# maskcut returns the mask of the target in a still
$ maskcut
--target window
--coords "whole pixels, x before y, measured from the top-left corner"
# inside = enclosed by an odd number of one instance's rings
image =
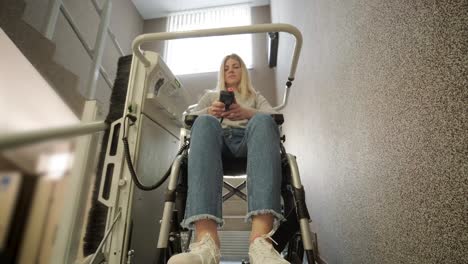
[[[231,53],[237,53],[242,57],[247,67],[251,68],[252,62],[252,39],[250,34],[221,36],[185,39],[180,39],[167,41],[166,52],[166,61],[171,70],[177,75],[207,72],[215,72],[219,70],[219,66],[223,57]],[[237,26],[250,25],[251,21],[250,7],[246,5],[230,6],[190,11],[171,14],[168,19],[168,32],[213,28]]]

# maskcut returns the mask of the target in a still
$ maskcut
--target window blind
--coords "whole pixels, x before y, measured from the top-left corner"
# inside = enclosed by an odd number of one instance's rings
[[[250,34],[244,34],[242,35],[219,36],[187,39],[180,39],[167,41],[166,52],[166,61],[170,68],[176,75],[218,71],[221,61],[224,56],[232,53],[236,53],[240,55],[249,68],[252,64],[252,39]],[[246,5],[237,5],[235,6],[221,7],[181,12],[171,14],[168,18],[168,26],[167,30],[171,32],[213,28],[251,25],[251,18],[250,7]]]

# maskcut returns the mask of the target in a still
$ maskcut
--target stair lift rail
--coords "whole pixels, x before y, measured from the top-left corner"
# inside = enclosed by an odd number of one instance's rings
[[[16,148],[33,143],[72,137],[77,136],[89,134],[97,132],[104,131],[108,126],[105,122],[99,121],[96,121],[88,123],[55,128],[45,130],[29,131],[20,133],[16,133],[1,135],[0,140],[0,150],[2,151],[7,150],[12,148]]]

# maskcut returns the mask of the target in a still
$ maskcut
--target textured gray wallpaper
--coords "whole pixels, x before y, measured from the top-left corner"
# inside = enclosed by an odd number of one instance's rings
[[[318,236],[320,256],[329,263],[468,263],[468,80],[468,1],[411,1],[305,0],[299,1],[271,0],[272,22],[290,23],[298,27],[304,35],[304,46],[289,106],[284,112],[286,117],[287,150],[297,156],[308,199],[308,203]],[[282,35],[276,83],[284,83],[288,70],[292,39]]]

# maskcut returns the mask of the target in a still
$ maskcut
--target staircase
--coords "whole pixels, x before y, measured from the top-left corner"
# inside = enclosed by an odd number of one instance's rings
[[[247,202],[243,200],[238,196],[234,195],[227,200],[223,203],[223,217],[225,224],[223,230],[226,231],[250,231],[250,223],[245,223],[244,219],[247,212]],[[223,179],[235,187],[240,184],[246,179],[243,177],[234,177],[232,178],[225,178]],[[223,188],[223,194],[227,192],[227,190]],[[241,190],[246,194],[246,189]]]
[[[243,200],[235,194],[223,203],[223,217],[225,224],[223,228],[219,233],[221,244],[221,254],[224,261],[234,261],[238,263],[243,260],[248,260],[248,253],[249,239],[251,227],[251,224],[244,221],[245,216],[247,212],[247,202]],[[234,186],[237,186],[245,180],[245,177],[234,177],[232,178],[224,178],[224,180]],[[227,190],[223,188],[223,194],[227,192]],[[245,194],[247,189],[242,189]]]
[[[85,98],[78,92],[77,88],[78,80],[77,76],[58,64],[52,59],[55,51],[55,44],[45,37],[39,32],[23,20],[22,16],[26,5],[24,1],[18,0],[0,0],[0,26],[3,30],[23,54],[56,92],[61,98],[70,108],[77,117],[80,117],[84,106]]]

